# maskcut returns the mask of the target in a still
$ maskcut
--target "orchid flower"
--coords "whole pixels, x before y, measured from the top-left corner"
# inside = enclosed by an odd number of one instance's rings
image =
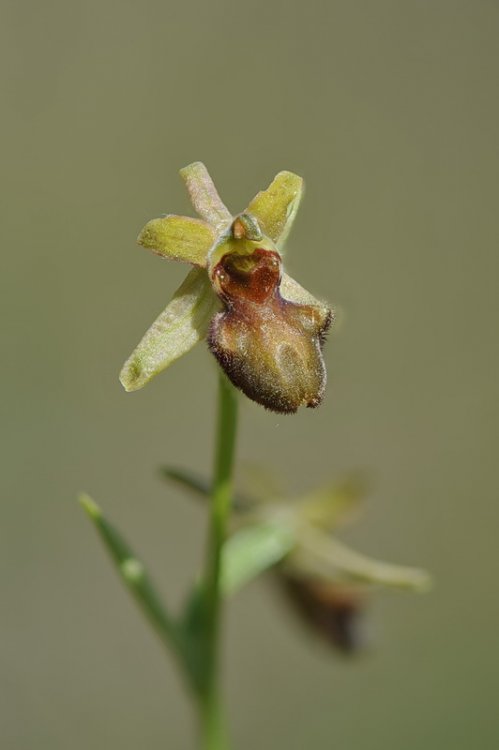
[[[233,216],[221,200],[205,166],[198,161],[180,170],[194,207],[200,218],[169,215],[148,222],[138,237],[139,244],[164,258],[190,263],[193,267],[165,309],[151,326],[123,367],[119,378],[127,392],[139,389],[205,337],[210,349],[232,383],[251,399],[276,412],[293,413],[300,406],[316,407],[323,398],[326,380],[326,372],[322,351],[326,333],[333,319],[330,307],[316,299],[283,271],[282,255],[284,243],[293,223],[303,192],[303,179],[290,172],[280,172],[267,189],[257,194],[241,214]]]

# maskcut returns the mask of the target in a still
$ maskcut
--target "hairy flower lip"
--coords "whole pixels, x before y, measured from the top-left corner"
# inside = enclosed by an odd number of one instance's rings
[[[272,296],[264,304],[242,299],[224,301],[225,310],[216,314],[213,318],[208,333],[208,346],[233,384],[250,398],[271,411],[284,414],[296,412],[299,406],[316,407],[322,402],[326,384],[326,370],[322,354],[322,346],[332,317],[329,313],[320,321],[318,311],[309,306],[296,304],[283,298],[277,285]]]

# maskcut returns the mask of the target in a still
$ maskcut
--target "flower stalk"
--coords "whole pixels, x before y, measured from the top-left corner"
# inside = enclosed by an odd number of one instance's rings
[[[223,750],[228,747],[221,715],[219,690],[220,642],[222,595],[221,582],[221,570],[222,550],[226,537],[232,497],[233,473],[237,425],[237,394],[225,377],[219,373],[217,432],[213,483],[211,497],[210,519],[204,590],[205,604],[205,672],[201,700],[201,722],[205,750]]]

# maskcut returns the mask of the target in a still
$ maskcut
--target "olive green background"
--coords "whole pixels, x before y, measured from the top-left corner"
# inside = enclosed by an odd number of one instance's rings
[[[146,220],[164,213],[190,210],[177,170],[197,158],[206,162],[226,202],[236,212],[282,168],[303,174],[308,189],[289,243],[288,269],[307,288],[339,306],[341,322],[325,348],[330,380],[324,406],[292,417],[277,417],[248,402],[242,405],[240,463],[268,466],[294,494],[353,468],[368,471],[372,487],[364,518],[344,536],[367,554],[430,568],[438,583],[430,595],[382,594],[370,608],[373,650],[353,662],[338,657],[301,630],[269,581],[253,584],[232,603],[226,619],[226,688],[235,749],[459,750],[496,748],[499,740],[498,567],[498,259],[499,5],[495,0],[393,0],[257,2],[26,2],[3,0],[0,38],[2,100],[2,397],[0,689],[0,745],[7,750],[81,750],[194,748],[195,732],[191,711],[172,668],[122,589],[75,497],[85,488],[132,539],[176,607],[202,559],[205,514],[201,506],[161,483],[156,470],[163,461],[210,471],[216,377],[213,360],[202,345],[140,392],[126,395],[116,379],[122,363],[186,272],[137,248],[134,238]]]

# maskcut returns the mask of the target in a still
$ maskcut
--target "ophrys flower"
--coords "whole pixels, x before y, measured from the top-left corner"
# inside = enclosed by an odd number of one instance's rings
[[[194,266],[169,304],[153,324],[123,367],[120,378],[125,390],[137,390],[202,339],[207,338],[209,347],[232,382],[251,399],[276,412],[292,413],[301,405],[315,407],[322,401],[326,380],[326,371],[322,354],[322,346],[333,316],[329,307],[316,299],[283,271],[282,250],[303,193],[303,179],[290,172],[280,172],[267,189],[257,194],[242,214],[232,216],[221,200],[204,165],[197,162],[181,170],[193,205],[201,219],[170,215],[150,221],[139,234],[138,243],[164,257],[189,263]]]

